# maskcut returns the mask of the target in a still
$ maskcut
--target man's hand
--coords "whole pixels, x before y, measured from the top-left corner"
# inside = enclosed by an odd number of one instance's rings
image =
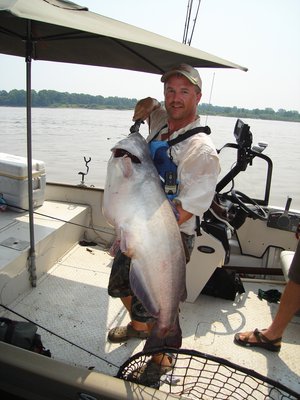
[[[140,120],[145,121],[154,110],[160,106],[160,104],[156,99],[149,97],[148,97],[138,101],[135,108],[133,117],[133,121]]]
[[[178,224],[179,225],[180,225],[190,219],[193,215],[193,214],[183,209],[180,201],[176,199],[174,199],[173,202],[175,205],[177,210],[176,217]]]

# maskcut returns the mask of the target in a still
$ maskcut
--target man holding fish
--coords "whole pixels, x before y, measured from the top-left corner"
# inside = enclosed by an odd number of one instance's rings
[[[130,314],[131,321],[127,326],[114,328],[109,331],[108,340],[115,343],[123,342],[133,338],[147,339],[144,349],[146,351],[166,347],[181,348],[182,336],[179,321],[179,303],[186,299],[185,276],[185,265],[189,260],[193,247],[197,216],[201,217],[211,204],[220,170],[218,155],[206,128],[201,127],[197,110],[202,94],[202,82],[197,70],[186,64],[181,64],[166,72],[160,79],[164,84],[164,108],[157,100],[150,97],[140,100],[137,104],[134,112],[133,121],[147,121],[149,128],[147,143],[137,131],[115,145],[108,166],[108,173],[104,194],[104,214],[109,222],[115,227],[120,248],[116,253],[111,273],[108,291],[111,296],[120,298]],[[157,351],[146,368],[159,376],[172,366],[172,357]],[[140,383],[149,384],[148,380],[138,379]]]

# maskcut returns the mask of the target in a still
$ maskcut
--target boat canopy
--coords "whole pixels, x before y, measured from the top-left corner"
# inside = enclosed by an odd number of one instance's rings
[[[195,67],[232,68],[247,70],[246,68],[156,34],[110,18],[89,12],[87,8],[65,0],[0,0],[0,53],[24,57],[26,64],[27,157],[30,247],[28,262],[32,286],[36,286],[35,245],[34,234],[33,190],[32,179],[32,135],[31,112],[31,59],[107,67],[152,73],[161,74],[173,66],[180,63],[187,63]]]
[[[183,62],[198,67],[225,68],[233,68],[247,71],[247,68],[238,65],[231,62],[157,34],[136,27],[89,11],[86,7],[64,0],[0,0],[0,53],[17,56],[27,57],[29,50],[32,59],[81,64],[123,69],[160,74],[166,71],[172,66]],[[31,48],[27,49],[30,43]]]

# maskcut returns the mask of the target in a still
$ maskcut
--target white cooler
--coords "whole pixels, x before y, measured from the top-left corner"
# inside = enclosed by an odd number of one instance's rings
[[[21,209],[14,208],[14,210],[22,212],[22,209],[28,210],[29,206],[28,195],[28,184],[27,161],[25,157],[16,156],[4,153],[0,153],[0,193],[2,193],[4,198],[10,207],[11,206],[20,207]],[[43,205],[45,195],[46,179],[45,166],[44,161],[32,160],[32,174],[33,196],[33,207],[37,207]]]

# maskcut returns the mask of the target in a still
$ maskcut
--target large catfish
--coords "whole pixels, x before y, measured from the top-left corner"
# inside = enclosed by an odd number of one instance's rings
[[[112,149],[112,154],[108,164],[103,204],[103,213],[109,223],[115,228],[121,251],[126,255],[131,258],[130,279],[131,288],[148,312],[157,320],[149,338],[146,343],[144,350],[164,347],[180,347],[182,339],[178,316],[180,302],[186,299],[185,270],[185,256],[178,225],[170,204],[162,189],[159,177],[151,158],[147,142],[139,133],[135,132],[117,143]]]

